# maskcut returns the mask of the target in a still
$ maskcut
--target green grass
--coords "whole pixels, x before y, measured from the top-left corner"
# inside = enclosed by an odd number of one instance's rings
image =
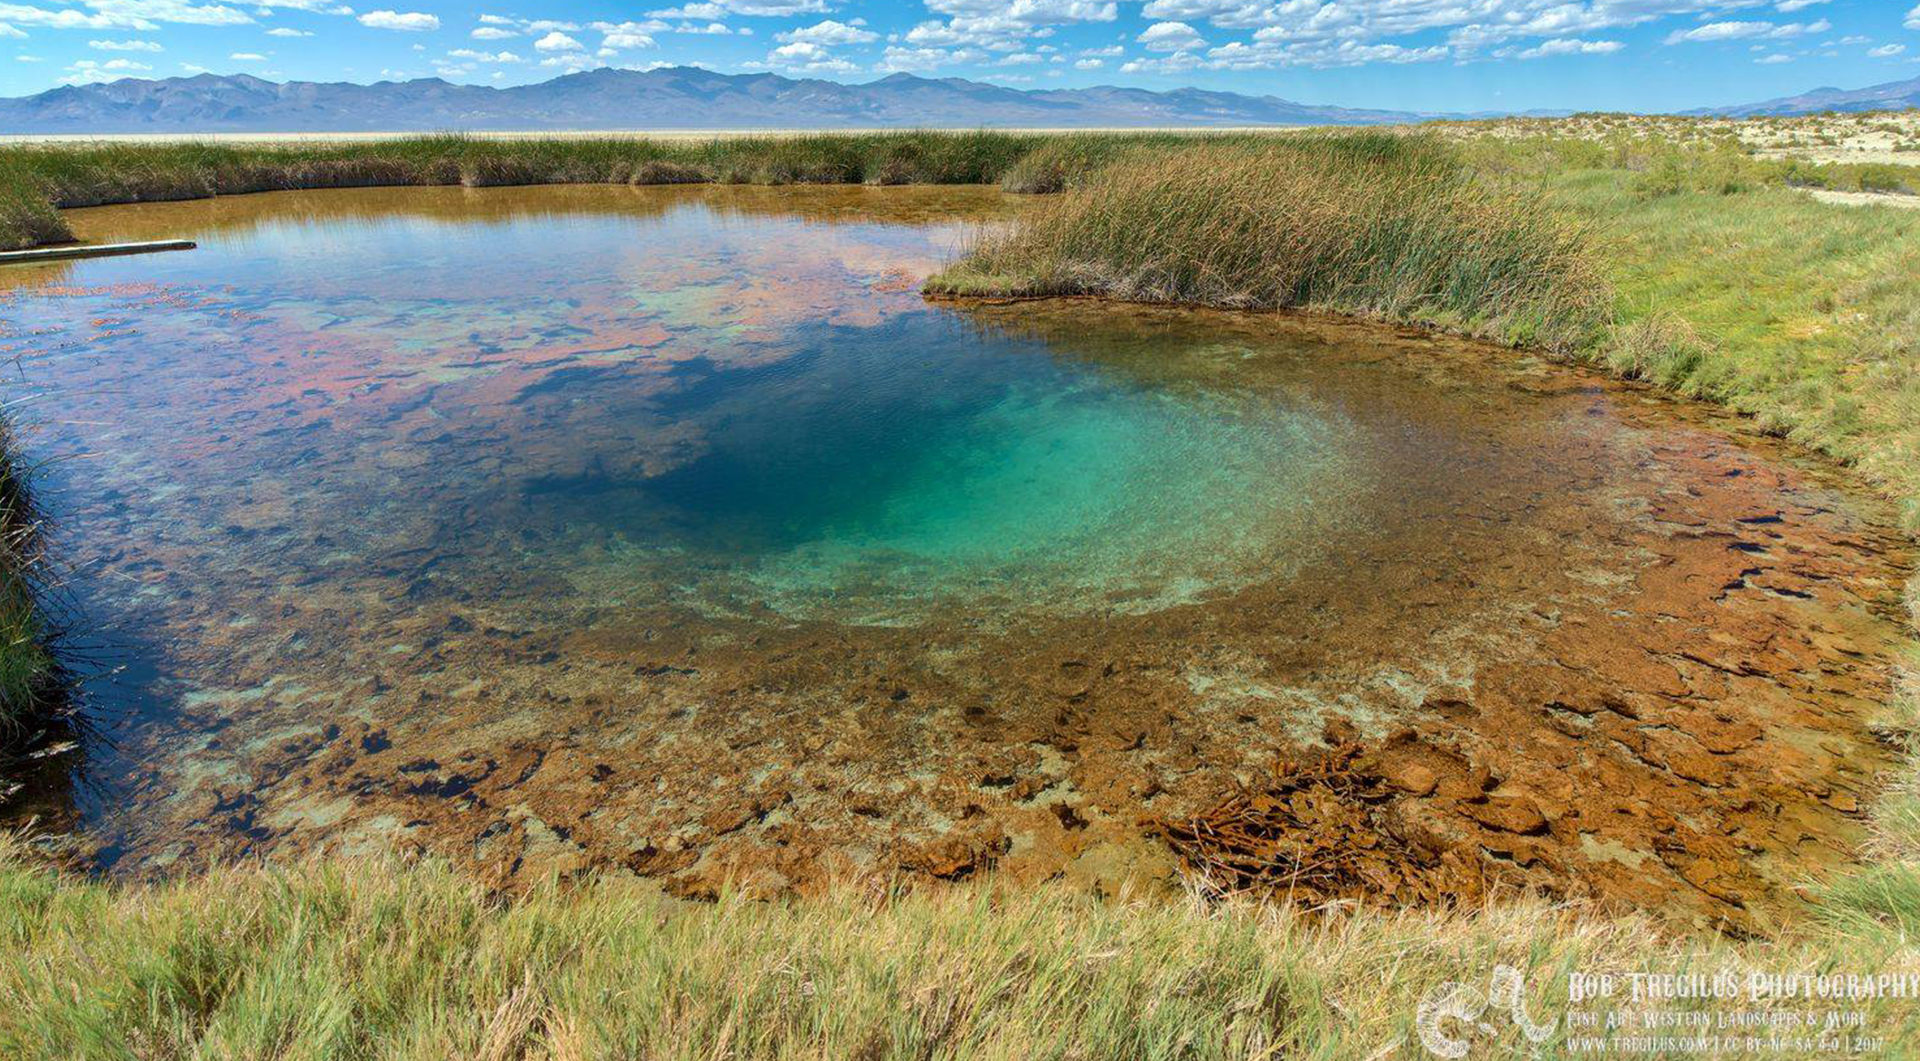
[[[18,1061],[103,1058],[682,1059],[733,1058],[885,1059],[1354,1058],[1425,1056],[1413,1024],[1421,1002],[1450,980],[1484,991],[1496,963],[1523,971],[1533,1020],[1555,1020],[1567,1009],[1567,972],[1576,971],[1913,971],[1913,951],[1885,936],[1749,942],[1664,937],[1649,921],[1518,902],[1475,912],[1311,916],[1300,911],[1180,898],[1102,900],[1053,885],[1010,892],[989,884],[907,892],[849,885],[821,898],[756,903],[732,895],[702,906],[667,901],[626,879],[540,887],[508,904],[440,867],[381,861],[216,870],[200,878],[121,888],[64,879],[0,850],[0,1055]],[[1860,1003],[1892,1057],[1920,1042],[1920,1009],[1907,1001]],[[1568,1029],[1563,1021],[1538,1056],[1501,1013],[1474,1057],[1562,1056]]]
[[[1468,143],[1462,162],[1488,182],[1510,189],[1579,224],[1592,237],[1588,252],[1611,293],[1610,326],[1591,335],[1573,352],[1596,365],[1751,414],[1767,429],[1861,468],[1902,505],[1907,528],[1920,531],[1920,210],[1824,205],[1794,190],[1787,176],[1794,164],[1735,158],[1722,148],[1689,151],[1646,147],[1622,153],[1568,140],[1522,144]],[[1671,166],[1697,175],[1677,183],[1660,175]]]

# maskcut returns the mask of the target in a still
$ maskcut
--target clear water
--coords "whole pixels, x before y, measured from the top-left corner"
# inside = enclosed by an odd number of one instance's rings
[[[963,224],[837,224],[760,212],[710,195],[649,198],[610,221],[525,213],[491,224],[392,214],[359,221],[263,222],[183,256],[88,263],[82,289],[20,305],[13,320],[55,364],[30,369],[56,446],[89,450],[81,479],[55,474],[55,504],[77,510],[104,488],[127,500],[126,517],[175,525],[121,528],[128,535],[206,532],[180,516],[227,511],[229,547],[270,560],[279,579],[306,579],[458,521],[458,542],[433,533],[449,564],[479,562],[504,550],[559,562],[587,545],[617,552],[645,591],[710,609],[902,623],[941,601],[1024,609],[1141,610],[1195,597],[1285,565],[1306,508],[1352,488],[1347,425],[1317,410],[1242,388],[1147,381],[1095,362],[1050,357],[1043,343],[984,330],[961,315],[924,304],[908,282],[966,236]],[[1169,352],[1169,365],[1244,354],[1199,346]],[[263,493],[298,518],[255,529]],[[956,207],[991,214],[1001,204],[974,192]],[[301,538],[314,522],[330,525],[325,544]]]
[[[1674,489],[1704,497],[1763,477],[1722,475],[1731,448],[1689,426],[1622,412],[1643,400],[1542,363],[1408,337],[1239,316],[1078,304],[952,307],[922,300],[918,280],[1019,201],[985,189],[538,188],[325,191],[78,212],[93,238],[196,237],[196,251],[0,274],[0,331],[75,629],[69,645],[98,734],[72,807],[109,862],[134,866],[335,842],[410,843],[498,868],[700,847],[702,862],[669,868],[724,876],[731,850],[794,881],[841,864],[922,864],[910,846],[973,829],[1027,837],[1017,849],[1045,876],[1094,835],[1135,836],[1143,798],[1195,802],[1344,716],[1377,736],[1443,694],[1464,701],[1478,674],[1586,673],[1535,654],[1552,632],[1579,626],[1638,645],[1674,628],[1675,600],[1622,604],[1641,571],[1704,561],[1667,559]],[[715,830],[715,812],[745,792],[766,803],[764,832]],[[1101,824],[1064,841],[1052,802],[1071,798]],[[1489,722],[1488,749],[1511,745],[1512,723]],[[1718,546],[1699,586],[1725,584]]]

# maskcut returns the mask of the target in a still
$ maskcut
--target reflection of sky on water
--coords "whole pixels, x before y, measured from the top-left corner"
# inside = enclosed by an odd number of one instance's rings
[[[1281,570],[1309,509],[1352,485],[1343,423],[1233,387],[1165,380],[1049,355],[1047,343],[985,329],[920,301],[913,282],[964,240],[973,220],[943,216],[904,192],[897,222],[874,192],[822,190],[776,199],[662,191],[641,210],[588,213],[539,208],[541,189],[500,193],[521,205],[462,222],[444,210],[448,189],[234,199],[226,216],[197,203],[94,213],[82,221],[133,228],[202,223],[202,249],[186,255],[84,262],[13,287],[0,313],[33,412],[33,453],[52,456],[42,490],[80,608],[84,650],[115,674],[92,691],[108,717],[297,700],[344,673],[367,673],[397,649],[391,623],[454,599],[491,601],[532,623],[580,607],[618,624],[622,607],[674,605],[705,615],[905,623],[945,605],[995,613],[1135,611],[1193,598]],[[962,215],[989,216],[1004,207],[985,192],[951,195]],[[1179,381],[1179,358],[1215,356],[1191,341],[1155,352]],[[858,199],[871,216],[799,208],[809,200]]]

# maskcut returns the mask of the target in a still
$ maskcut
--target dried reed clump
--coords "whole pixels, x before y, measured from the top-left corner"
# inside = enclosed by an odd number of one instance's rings
[[[1672,312],[1657,311],[1614,328],[1603,354],[1607,367],[1619,376],[1680,387],[1693,377],[1700,364],[1710,353],[1708,342],[1691,322]]]
[[[468,187],[512,186],[548,183],[545,172],[531,160],[523,157],[492,155],[482,155],[467,162],[462,168],[461,183]]]

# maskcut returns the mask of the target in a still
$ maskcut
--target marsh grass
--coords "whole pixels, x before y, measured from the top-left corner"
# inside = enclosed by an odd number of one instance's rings
[[[55,700],[56,670],[48,645],[48,632],[34,580],[42,566],[40,525],[27,478],[16,464],[11,428],[0,418],[0,759],[23,739],[30,736],[43,721]],[[4,788],[5,777],[0,775],[0,788]]]
[[[1572,350],[1575,355],[1620,374],[1735,408],[1768,430],[1856,466],[1888,490],[1909,530],[1920,531],[1920,210],[1827,205],[1779,184],[1758,184],[1738,192],[1698,189],[1650,195],[1633,170],[1586,165],[1577,147],[1558,163],[1548,154],[1499,178],[1554,212],[1575,219],[1590,233],[1594,264],[1612,292],[1611,324]]]
[[[145,201],[188,199],[276,190],[374,186],[456,185],[754,183],[992,184],[1046,137],[983,131],[962,133],[897,132],[717,138],[709,140],[607,139],[490,140],[448,135],[353,143],[232,144],[222,143],[27,145],[0,148],[0,250],[72,239],[57,209]]]
[[[1262,137],[1257,134],[1142,134],[1119,136],[1108,133],[1068,133],[1048,137],[1008,167],[998,181],[1005,190],[1024,194],[1054,194],[1080,184],[1121,157],[1131,154],[1166,153],[1200,144],[1215,146],[1250,143]]]
[[[964,259],[930,281],[928,290],[937,294],[1090,295],[1130,300],[1258,309],[1298,308],[1439,324],[1476,335],[1561,349],[1575,345],[1600,324],[1608,301],[1581,228],[1522,197],[1474,180],[1449,147],[1433,139],[1389,134],[1336,134],[1252,142],[1191,145],[1176,151],[1134,149],[1074,182],[1067,193],[1023,214],[1015,226],[987,235]]]
[[[1874,942],[1753,941],[1672,938],[1638,916],[1602,917],[1525,900],[1468,913],[1321,914],[1234,901],[1100,899],[1054,885],[1014,890],[991,883],[910,891],[849,884],[821,897],[762,903],[727,894],[711,905],[682,905],[619,878],[543,885],[507,904],[441,866],[385,860],[217,869],[203,877],[138,886],[75,882],[29,866],[10,848],[0,852],[0,1055],[19,1061],[101,1058],[681,1059],[1106,1058],[1353,1058],[1424,1056],[1413,1025],[1420,1003],[1452,980],[1484,992],[1495,963],[1523,970],[1532,1018],[1552,1022],[1565,1009],[1568,972],[1814,970],[1840,959],[1848,972],[1915,971],[1913,950]],[[1562,1056],[1570,1031],[1563,1021],[1538,1052],[1497,1012],[1474,1057]],[[1867,1002],[1872,1032],[1912,1045],[1917,1013],[1895,1002]]]

